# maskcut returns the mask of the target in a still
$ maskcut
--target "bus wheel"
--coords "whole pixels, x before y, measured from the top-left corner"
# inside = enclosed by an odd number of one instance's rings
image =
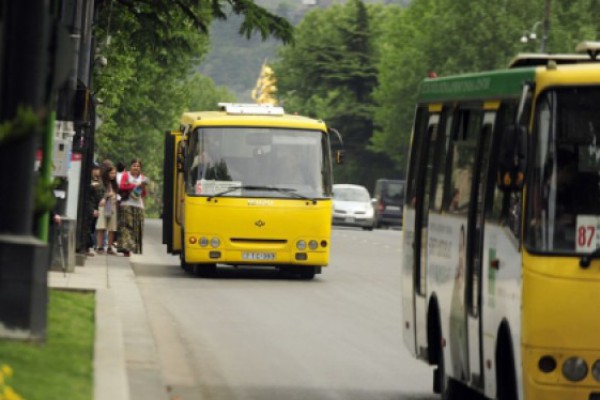
[[[512,346],[504,346],[504,349],[498,348],[496,356],[497,360],[496,364],[497,388],[497,400],[517,400],[517,389]]]
[[[307,280],[311,280],[314,278],[315,274],[315,267],[299,267],[298,271],[301,279]]]
[[[444,356],[443,349],[439,349],[438,363],[437,367],[434,371],[434,392],[439,393],[442,400],[463,400],[466,398],[460,395],[460,384],[446,374],[445,371]]]
[[[190,273],[191,271],[191,264],[186,263],[185,260],[185,254],[183,250],[182,250],[180,254],[180,267],[186,272]]]
[[[216,275],[216,264],[194,264],[193,267],[192,272],[193,270],[194,275],[202,277],[210,277]]]

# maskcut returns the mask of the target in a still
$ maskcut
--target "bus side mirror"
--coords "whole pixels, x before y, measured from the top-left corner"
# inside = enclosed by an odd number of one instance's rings
[[[508,125],[502,134],[497,180],[497,185],[500,190],[507,192],[521,190],[524,184],[525,178],[527,147],[528,136],[526,127],[522,125]]]
[[[345,152],[344,150],[336,150],[335,154],[335,158],[336,164],[340,165],[343,164],[344,160]]]
[[[332,132],[335,136],[332,137],[332,141],[336,144],[335,145],[331,147],[338,147],[335,151],[335,162],[338,166],[339,165],[343,164],[345,154],[343,141],[341,134],[335,129],[330,127],[329,130],[331,134]]]

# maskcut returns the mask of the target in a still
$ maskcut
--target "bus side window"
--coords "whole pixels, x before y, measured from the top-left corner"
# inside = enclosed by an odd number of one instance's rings
[[[456,124],[453,129],[452,142],[449,166],[447,170],[450,176],[445,185],[445,205],[444,210],[453,213],[466,214],[469,208],[471,196],[471,186],[477,142],[477,135],[481,128],[483,117],[481,109],[465,108],[458,111]]]
[[[520,238],[521,231],[522,211],[522,195],[521,191],[505,192],[499,189],[494,178],[488,181],[488,194],[492,196],[493,201],[488,212],[488,220],[495,222],[508,227],[516,238]],[[499,151],[492,151],[490,155],[490,165],[493,172],[492,177],[496,177],[499,163],[499,155],[505,150],[500,147],[506,142],[502,140],[501,134],[507,126],[514,123],[516,117],[517,103],[503,103],[497,115],[497,117],[492,148]]]
[[[442,112],[441,120],[435,145],[435,156],[432,176],[431,189],[431,210],[441,211],[444,197],[444,185],[448,175],[444,173],[448,170],[447,161],[448,150],[450,145],[454,107],[445,107]]]
[[[427,128],[427,126],[429,115],[427,108],[423,107],[419,107],[416,113],[416,117],[413,134],[410,158],[409,161],[409,175],[407,181],[406,197],[405,204],[414,208],[416,203],[417,187],[416,181],[420,175],[420,167],[418,163],[422,156],[421,154],[423,145],[423,141],[426,136],[424,133]]]

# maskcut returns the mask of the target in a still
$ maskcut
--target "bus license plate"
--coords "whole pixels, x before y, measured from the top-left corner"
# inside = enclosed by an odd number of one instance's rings
[[[243,252],[241,257],[245,260],[274,260],[275,258],[275,253],[265,252]]]

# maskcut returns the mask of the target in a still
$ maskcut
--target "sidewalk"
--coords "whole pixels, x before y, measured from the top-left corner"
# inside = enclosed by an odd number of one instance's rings
[[[94,361],[94,400],[168,400],[167,390],[162,377],[157,350],[151,331],[143,301],[137,286],[131,264],[138,256],[134,255],[130,258],[119,256],[97,255],[93,257],[87,257],[83,267],[76,267],[73,273],[49,271],[48,276],[49,288],[58,288],[70,290],[88,290],[95,291],[96,297]]]

